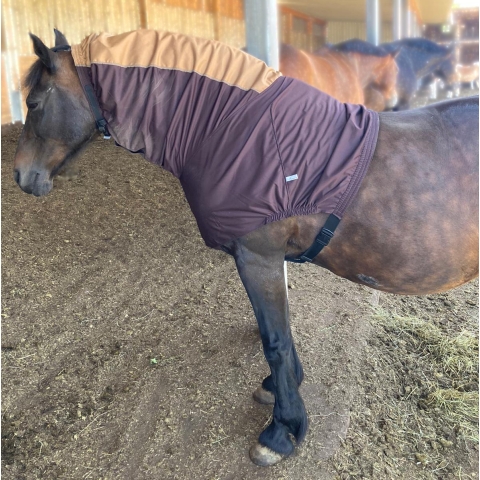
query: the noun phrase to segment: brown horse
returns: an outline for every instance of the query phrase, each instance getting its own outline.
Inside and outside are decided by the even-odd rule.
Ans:
[[[225,241],[219,248],[233,256],[256,315],[264,350],[271,372],[254,395],[259,402],[274,403],[272,420],[250,452],[251,460],[260,465],[273,465],[294,451],[292,436],[300,443],[307,432],[307,415],[298,388],[303,378],[303,371],[292,340],[284,272],[284,260],[306,257],[312,244],[324,241],[325,248],[312,257],[314,263],[350,280],[385,292],[420,295],[448,290],[473,279],[478,273],[478,97],[458,99],[411,111],[377,114],[359,107],[341,104],[319,93],[316,101],[339,107],[340,116],[355,126],[349,132],[353,137],[337,141],[348,150],[355,134],[363,128],[360,119],[363,114],[379,119],[378,140],[368,168],[331,241],[324,239],[332,233],[323,226],[332,216],[326,213],[285,214],[242,236]],[[188,53],[195,51],[196,43],[176,34],[169,36],[167,54],[182,65],[182,70],[142,68],[132,69],[130,57],[123,57],[129,68],[103,63],[77,66],[63,34],[56,32],[56,49],[48,49],[37,37],[32,36],[38,60],[28,76],[28,114],[15,157],[14,179],[24,191],[39,196],[51,191],[55,174],[100,132],[108,127],[114,137],[133,138],[144,126],[132,122],[135,113],[128,107],[124,119],[118,123],[98,117],[98,112],[115,111],[119,119],[129,93],[137,103],[142,99],[142,121],[147,115],[145,145],[127,145],[148,157],[150,141],[154,152],[171,151],[174,165],[193,141],[190,170],[194,188],[202,190],[202,182],[210,179],[194,162],[206,155],[207,162],[215,157],[218,145],[222,146],[220,159],[236,157],[240,130],[250,142],[259,127],[254,121],[257,110],[244,110],[255,101],[269,97],[280,84],[296,85],[300,93],[291,90],[286,100],[300,103],[304,92],[314,93],[314,89],[278,76],[263,93],[238,89],[212,80],[194,71],[185,72]],[[305,126],[299,120],[313,110],[319,124],[324,120],[310,104],[296,108],[289,103],[289,122],[278,128],[279,97],[275,97],[265,105],[265,119],[275,118],[276,124],[268,124],[268,134],[259,137],[244,173],[248,175],[271,151],[304,148],[295,126],[297,122],[310,129],[314,126],[310,116]],[[234,72],[237,83],[245,80],[245,61],[250,65],[247,74],[255,80],[276,74],[244,54],[232,52],[240,68]],[[168,109],[177,92],[177,81],[190,88],[186,103],[176,102],[169,125],[154,120],[148,108]],[[224,101],[212,103],[212,96],[204,93],[207,87],[227,94],[227,102],[237,95],[234,108],[242,114],[229,123]],[[217,54],[228,58],[233,50],[202,42],[202,51],[217,61],[201,63],[218,69],[231,62],[218,62]],[[247,178],[252,194],[240,198],[246,206],[255,201],[259,185],[275,185],[273,177],[263,178],[255,173]],[[124,43],[138,34],[134,32],[123,37],[102,37],[100,54],[113,58],[108,42],[122,41],[120,55],[136,46]],[[95,83],[93,90],[85,88],[78,69],[86,69],[111,87]],[[146,96],[139,79],[148,75],[163,75],[150,96]],[[334,148],[328,135],[309,142],[313,149]],[[223,178],[231,175],[225,164],[208,172]],[[187,194],[192,209],[203,207],[208,198],[200,195],[196,205]],[[184,122],[193,118],[208,130],[200,132]],[[293,195],[297,175],[289,173],[286,180]],[[234,173],[230,186],[233,190],[243,176]],[[206,102],[196,111],[192,98]],[[225,120],[215,125],[215,111]],[[126,89],[115,92],[126,78]],[[165,131],[168,143],[159,147]],[[233,192],[227,188],[225,198],[228,202]],[[141,55],[148,43],[140,43]],[[208,141],[196,143],[205,134]],[[237,224],[248,221],[234,217]],[[138,39],[149,33],[141,30]],[[101,107],[89,107],[97,101]]]
[[[280,48],[280,70],[284,75],[301,80],[328,94],[342,102],[349,103],[364,104],[364,95],[363,88],[357,75],[346,55],[330,51],[326,49],[317,55],[314,55],[302,50],[283,44]]]
[[[393,54],[389,54],[383,57],[356,52],[344,52],[348,59],[351,66],[359,79],[364,93],[365,99],[364,103],[366,107],[376,111],[381,111],[392,108],[396,105],[397,101],[396,81],[398,72],[398,68]]]
[[[346,51],[345,52],[326,47],[312,54],[288,45],[282,45],[280,52],[280,69],[283,74],[302,80],[332,96],[342,102],[362,104],[375,111],[381,111],[392,108],[397,102],[396,83],[398,68],[393,54],[386,54],[382,56],[368,52]]]
[[[352,39],[334,45],[329,49],[333,51],[342,53],[347,56],[352,67],[360,80],[365,96],[365,105],[373,110],[380,111],[393,108],[396,104],[398,99],[397,90],[397,86],[398,68],[396,60],[397,52],[389,53],[382,49],[368,42],[358,39]]]

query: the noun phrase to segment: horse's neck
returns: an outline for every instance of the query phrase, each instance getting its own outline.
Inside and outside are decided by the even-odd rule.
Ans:
[[[422,76],[426,74],[430,71],[429,65],[430,63],[433,67],[433,63],[438,64],[441,57],[440,55],[436,55],[426,52],[419,51],[415,51],[410,54],[410,60],[412,64],[414,72],[418,76]]]
[[[355,72],[359,80],[362,87],[363,88],[370,84],[376,77],[379,70],[383,68],[384,58],[382,57],[378,57],[370,55],[365,55],[358,53],[352,53],[346,56],[352,68]]]

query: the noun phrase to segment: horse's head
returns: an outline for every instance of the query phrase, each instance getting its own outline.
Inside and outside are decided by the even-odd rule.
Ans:
[[[452,87],[457,81],[456,69],[455,62],[455,56],[454,52],[451,52],[440,62],[434,71],[434,75],[442,80],[448,87]]]
[[[397,89],[397,78],[399,69],[398,68],[395,58],[398,52],[390,53],[382,57],[378,57],[378,63],[371,86],[373,86],[377,91],[381,93],[384,98],[386,108],[389,109],[393,108],[396,104],[398,100]]]
[[[28,111],[15,156],[14,165],[14,178],[23,191],[38,196],[47,194],[53,186],[53,178],[63,166],[93,138],[96,132],[95,122],[78,76],[68,44],[63,34],[55,30],[55,49],[50,49],[35,35],[30,34],[38,59],[31,68],[25,80],[25,88],[29,90],[26,102]],[[61,45],[63,50],[56,51]]]

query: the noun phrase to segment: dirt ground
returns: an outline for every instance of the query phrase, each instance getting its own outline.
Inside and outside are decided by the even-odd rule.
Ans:
[[[375,293],[311,265],[288,265],[292,331],[305,371],[305,382],[301,389],[310,420],[309,435],[293,457],[267,470],[251,464],[247,451],[269,420],[271,407],[256,404],[251,395],[267,372],[254,316],[230,256],[205,248],[177,180],[166,172],[114,146],[112,141],[97,140],[79,159],[80,176],[69,182],[56,181],[54,190],[44,199],[25,195],[12,181],[12,162],[20,130],[17,126],[2,130],[2,414],[2,472],[4,480],[57,479],[125,480],[176,479],[221,480],[288,479],[316,480],[337,479],[478,479],[476,415],[447,416],[448,405],[432,403],[433,392],[455,391],[471,400],[478,392],[477,366],[445,369],[426,344],[394,316],[411,317],[435,327],[439,337],[448,341],[465,334],[477,345],[478,283],[473,282],[448,293],[423,297],[405,297]]]

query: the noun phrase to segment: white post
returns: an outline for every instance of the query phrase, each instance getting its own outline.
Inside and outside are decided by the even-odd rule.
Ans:
[[[393,35],[393,40],[396,41],[402,39],[402,0],[393,0],[393,13],[392,17]]]
[[[279,46],[278,23],[278,9],[276,0],[244,0],[244,6],[246,33],[246,48],[248,53],[262,60],[268,65],[277,70],[279,69]]]
[[[380,41],[380,15],[379,0],[367,0],[366,5],[366,15],[367,41],[375,45],[379,45]]]
[[[246,34],[246,49],[248,53],[262,60],[271,67],[277,70],[279,69],[279,45],[278,22],[278,9],[276,0],[244,0],[244,10]],[[284,273],[287,295],[288,297],[288,285],[287,262],[284,262]]]

